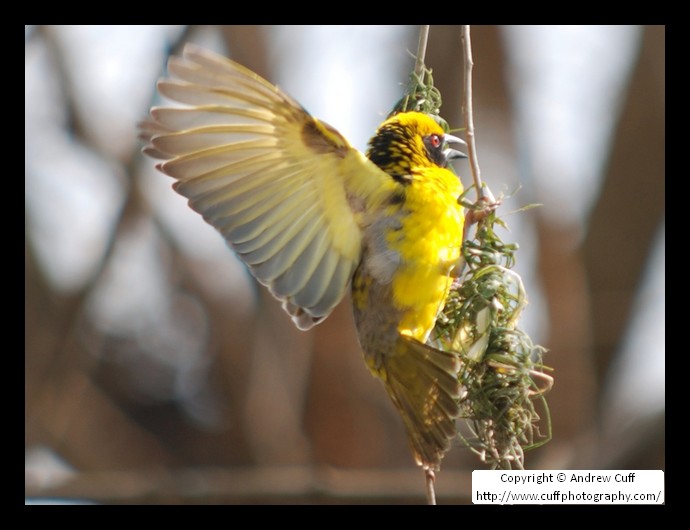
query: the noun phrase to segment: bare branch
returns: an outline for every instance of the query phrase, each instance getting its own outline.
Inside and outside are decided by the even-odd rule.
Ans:
[[[478,200],[484,199],[484,193],[481,184],[481,176],[476,149],[474,133],[472,93],[472,76],[473,64],[470,31],[470,25],[463,25],[461,31],[461,37],[463,45],[465,65],[465,76],[463,104],[463,114],[465,118],[465,134],[468,147],[468,154],[472,175],[477,193]]]
[[[421,76],[424,71],[424,62],[430,26],[428,25],[421,25],[420,28],[420,32],[417,51],[416,56],[416,60],[415,67],[414,71],[417,76]]]
[[[437,505],[434,484],[435,480],[435,474],[433,470],[429,469],[425,469],[426,484],[427,502],[430,505]]]

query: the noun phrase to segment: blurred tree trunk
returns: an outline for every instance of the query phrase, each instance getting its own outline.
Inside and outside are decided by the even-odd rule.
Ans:
[[[84,327],[82,308],[86,293],[78,292],[68,296],[54,292],[50,284],[46,282],[29,245],[25,245],[25,323],[26,327],[25,356],[25,447],[46,446],[54,450],[71,464],[81,469],[97,470],[114,469],[120,467],[139,467],[150,468],[164,465],[168,460],[166,452],[157,440],[129,418],[116,403],[91,380],[96,361],[80,339],[82,334],[88,334]]]
[[[234,60],[249,68],[261,76],[267,79],[271,79],[271,73],[269,70],[269,66],[265,36],[263,28],[257,25],[222,25],[220,27],[223,38],[233,60]]]
[[[597,205],[592,211],[588,233],[584,243],[584,251],[591,297],[591,315],[593,334],[593,348],[599,399],[605,398],[605,385],[614,377],[610,370],[621,365],[617,361],[631,324],[633,306],[658,235],[665,218],[665,26],[645,26],[638,60],[630,80],[629,89],[612,147],[608,170]],[[651,418],[633,416],[633,425],[601,426],[606,436],[601,453],[593,461],[600,467],[624,469],[649,469],[663,467],[665,463],[665,414],[663,410]],[[646,352],[648,356],[663,355],[663,346],[658,350]],[[608,412],[606,404],[601,403],[600,414]]]
[[[608,169],[598,202],[592,212],[584,248],[591,299],[591,319],[593,327],[593,349],[596,368],[597,386],[601,389],[613,360],[619,349],[630,322],[632,305],[653,245],[654,240],[665,215],[665,27],[661,26],[645,26],[639,58],[629,84],[629,90],[614,140]]]

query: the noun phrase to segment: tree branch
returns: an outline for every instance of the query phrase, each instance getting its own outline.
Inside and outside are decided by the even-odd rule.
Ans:
[[[421,76],[424,71],[424,62],[430,26],[428,25],[420,25],[420,32],[416,56],[416,60],[415,67],[414,71],[417,76]]]
[[[461,38],[463,45],[465,68],[465,72],[463,102],[463,114],[465,118],[465,134],[468,147],[468,153],[471,171],[474,183],[477,193],[478,200],[484,199],[484,193],[481,183],[481,177],[476,148],[474,131],[472,95],[472,76],[473,64],[470,31],[470,25],[463,25],[461,28]]]

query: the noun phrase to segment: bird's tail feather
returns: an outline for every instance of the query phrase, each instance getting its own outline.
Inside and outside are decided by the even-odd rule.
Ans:
[[[412,338],[400,335],[393,355],[387,356],[384,361],[385,367],[384,383],[388,393],[401,414],[405,424],[409,440],[417,463],[425,469],[438,470],[443,457],[450,447],[451,440],[457,435],[455,421],[459,414],[459,401],[461,388],[457,376],[461,364],[457,354],[436,349]]]

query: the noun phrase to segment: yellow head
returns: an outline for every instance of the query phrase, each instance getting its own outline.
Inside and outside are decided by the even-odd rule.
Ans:
[[[368,158],[396,180],[406,183],[413,168],[441,167],[445,168],[451,159],[466,156],[460,152],[450,148],[450,144],[463,144],[462,140],[450,135],[446,134],[439,124],[429,115],[417,112],[406,112],[397,114],[383,122],[369,143]]]

